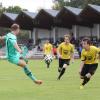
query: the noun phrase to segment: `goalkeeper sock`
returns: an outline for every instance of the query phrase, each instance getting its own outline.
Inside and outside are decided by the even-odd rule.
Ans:
[[[26,58],[24,58],[24,60],[26,63],[27,65],[28,63],[28,59]]]
[[[24,68],[23,68],[25,73],[30,79],[34,81],[37,80],[36,78],[28,68],[26,65]]]

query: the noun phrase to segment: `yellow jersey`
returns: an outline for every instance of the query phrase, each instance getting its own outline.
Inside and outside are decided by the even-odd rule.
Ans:
[[[58,47],[58,51],[62,57],[62,59],[71,59],[71,54],[74,53],[74,47],[71,43],[67,44],[66,45],[64,41],[63,43],[61,43]]]
[[[97,58],[99,52],[100,54],[100,48],[98,48],[94,46],[90,46],[90,50],[88,51],[87,52],[84,48],[82,51],[81,56],[81,60],[86,62],[84,63],[86,64],[93,64],[98,63],[98,59]]]
[[[52,47],[53,49],[52,44],[48,43],[45,43],[44,46],[44,54],[47,55],[52,54]]]

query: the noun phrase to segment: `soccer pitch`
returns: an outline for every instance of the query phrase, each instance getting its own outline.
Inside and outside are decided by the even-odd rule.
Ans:
[[[100,98],[100,67],[99,69],[100,63],[99,65],[96,73],[91,80],[85,87],[83,90],[81,90],[79,89],[80,83],[80,81],[78,73],[80,61],[79,60],[75,60],[75,63],[70,65],[66,72],[60,81],[58,80],[57,79],[58,74],[57,69],[58,65],[57,60],[54,60],[51,65],[50,69],[47,69],[45,64],[43,60],[30,60],[29,62],[29,66],[32,71],[36,76],[39,79],[43,80],[43,84],[39,86],[33,83],[24,73],[22,69],[15,65],[9,63],[8,61],[4,60],[0,60],[0,100],[99,100]]]

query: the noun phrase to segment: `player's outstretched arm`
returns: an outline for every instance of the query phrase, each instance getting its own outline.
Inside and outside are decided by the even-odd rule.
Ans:
[[[96,46],[96,50],[98,54],[98,59],[100,63],[100,48],[97,48]]]
[[[5,36],[0,36],[0,42],[5,39]]]
[[[57,52],[58,58],[62,58],[61,52],[61,48],[60,45],[57,49]]]
[[[80,74],[84,65],[84,61],[81,61],[79,72],[79,74]]]
[[[71,55],[71,60],[73,64],[74,62],[74,46],[72,44]]]
[[[100,51],[98,55],[99,63],[100,61]]]
[[[74,62],[74,53],[71,54],[71,60],[73,64]]]

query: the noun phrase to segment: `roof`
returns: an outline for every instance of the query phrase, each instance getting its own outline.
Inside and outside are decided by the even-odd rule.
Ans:
[[[25,11],[23,11],[20,13],[19,14],[7,13],[6,12],[4,13],[0,16],[0,20],[1,26],[5,26],[6,28],[7,24],[9,27],[12,23],[16,22],[22,27],[20,28],[26,29],[33,30],[33,27],[45,28],[49,29],[54,26],[63,27],[69,27],[73,25],[90,25],[92,22],[92,24],[96,23],[100,23],[100,6],[89,4],[88,3],[88,7],[87,5],[83,10],[79,8],[69,7],[70,6],[66,7],[68,6],[63,7],[60,11],[56,10],[48,9],[42,9],[37,13]]]
[[[82,10],[82,9],[71,7],[65,7],[67,6],[63,7],[68,10],[74,14],[77,15],[79,15]]]
[[[46,9],[42,9],[49,14],[54,17],[56,17],[56,15],[60,12],[58,10]]]
[[[89,21],[92,23],[96,23],[94,24],[99,23],[100,23],[100,6],[89,4],[81,11],[82,12],[78,15],[83,19]]]
[[[100,13],[100,6],[89,4],[87,5]]]
[[[17,19],[18,14],[10,13],[5,13],[7,12],[3,13],[5,15],[11,19],[11,20],[15,21],[16,17]]]
[[[33,19],[36,17],[37,13],[30,12],[26,11],[22,11],[23,13],[27,15]]]

